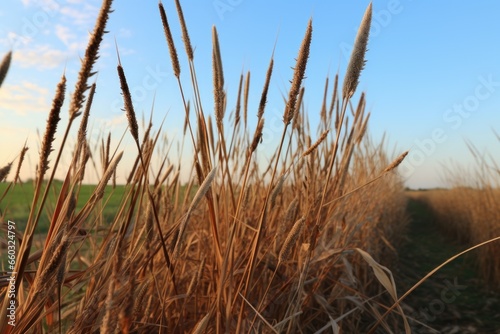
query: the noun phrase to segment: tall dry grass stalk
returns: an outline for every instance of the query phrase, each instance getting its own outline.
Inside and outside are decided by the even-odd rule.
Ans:
[[[159,4],[160,17],[185,114],[185,136],[173,143],[149,121],[141,135],[125,72],[119,59],[117,68],[129,129],[138,152],[132,153],[120,147],[122,142],[104,131],[97,140],[85,133],[91,119],[92,97],[99,82],[91,86],[74,149],[74,156],[61,184],[51,184],[55,170],[65,168],[55,163],[45,192],[37,191],[23,239],[24,278],[18,281],[19,328],[1,327],[0,333],[39,332],[91,333],[98,332],[150,333],[259,332],[317,332],[333,327],[347,333],[365,332],[395,300],[391,285],[375,270],[395,257],[394,251],[405,225],[405,200],[402,181],[393,171],[405,156],[390,162],[382,144],[373,144],[368,135],[369,114],[365,112],[366,98],[363,94],[357,103],[350,101],[358,79],[351,83],[341,105],[337,75],[330,95],[328,80],[320,97],[304,88],[307,63],[311,49],[313,25],[309,20],[299,51],[283,113],[283,133],[269,160],[264,159],[259,148],[264,132],[265,109],[274,66],[274,49],[271,57],[253,120],[251,114],[250,71],[238,74],[239,83],[234,112],[225,118],[227,98],[224,83],[234,73],[223,73],[223,59],[216,27],[212,32],[213,54],[200,56],[213,64],[213,87],[201,87],[197,79],[193,52],[180,2],[175,1],[189,67],[192,96],[186,96],[178,58],[165,9]],[[63,138],[64,143],[72,121],[80,112],[87,89],[87,83],[110,8],[110,1],[104,1],[70,106],[70,121]],[[51,222],[42,247],[34,254],[28,245],[41,214],[48,214]],[[312,134],[305,102],[310,98],[323,99],[318,134]],[[127,183],[113,188],[107,185],[116,174],[118,163],[127,157],[136,162],[127,167]],[[210,89],[215,93],[214,113],[206,114],[201,92]],[[88,193],[82,182],[91,167],[100,176],[96,186]],[[387,328],[396,328],[402,323],[400,317],[390,316],[383,321]],[[42,155],[39,171],[46,171],[48,156]],[[48,190],[57,194],[54,203],[46,203]],[[349,123],[343,118],[348,106],[354,115]],[[180,176],[183,170],[191,171],[186,184]],[[327,136],[337,118],[334,140]],[[369,29],[369,18],[366,13],[361,30]],[[0,286],[0,295],[6,302],[5,286]],[[348,74],[360,67],[357,63],[349,66]],[[175,156],[175,143],[183,155]],[[55,132],[50,128],[47,143]],[[106,210],[116,203],[111,215]]]
[[[294,116],[296,101],[305,72],[310,49],[310,45],[312,38],[312,20],[309,20],[307,28],[299,50],[299,54],[294,71],[293,79],[283,117],[284,126],[279,146],[278,147],[269,185],[267,189],[265,198],[261,208],[256,229],[256,234],[253,238],[252,243],[252,250],[245,270],[246,278],[245,287],[242,294],[242,298],[246,298],[252,280],[255,272],[255,267],[257,259],[257,255],[266,231],[265,227],[267,223],[265,219],[273,188],[273,184],[276,176],[280,157],[283,149],[287,128]],[[245,304],[241,303],[236,331],[240,331],[242,324],[242,315]]]
[[[243,107],[244,123],[245,127],[247,126],[248,112],[249,91],[250,89],[250,80],[251,76],[250,72],[247,72],[247,74],[245,78],[244,99],[244,109]],[[266,78],[271,76],[271,72],[270,74],[268,69],[269,76],[268,74],[266,74]]]
[[[266,77],[258,108],[257,117],[259,119],[261,119],[264,114],[265,108],[266,107],[268,91],[271,78],[274,65],[274,57],[271,57],[269,65],[266,73]],[[247,89],[245,91],[245,101],[248,101],[248,84],[246,85]],[[248,82],[250,77],[250,76],[248,74],[247,79]]]
[[[104,34],[106,31],[106,26],[111,10],[112,0],[103,0],[97,19],[95,27],[90,37],[85,53],[82,64],[71,100],[69,108],[70,121],[79,116],[85,99],[84,95],[88,88],[88,79],[96,73],[93,71],[93,67],[98,57],[99,50]]]
[[[39,155],[39,160],[36,180],[35,191],[32,203],[32,207],[27,221],[23,239],[18,252],[18,257],[13,271],[17,273],[17,279],[15,283],[15,287],[16,291],[20,291],[21,284],[24,272],[26,268],[31,249],[34,233],[38,220],[38,216],[36,210],[37,205],[42,188],[44,176],[48,168],[49,156],[52,151],[52,144],[54,140],[58,123],[60,120],[60,111],[62,104],[63,106],[66,84],[66,79],[64,74],[57,86],[55,95],[47,121],[46,128]],[[9,297],[6,293],[3,299],[4,308],[0,312],[1,318],[6,319],[6,309],[9,302]],[[6,328],[4,324],[0,324],[0,332]]]
[[[345,114],[349,101],[356,89],[360,74],[365,62],[365,56],[371,22],[372,4],[370,3],[366,10],[359,28],[349,62],[344,80],[342,104],[339,111],[337,110],[338,119],[335,123],[336,131],[336,137],[333,143],[333,151],[329,159],[329,165],[325,182],[324,183],[319,208],[317,212],[315,226],[315,231],[311,241],[310,256],[315,248],[321,222],[324,218],[323,208],[329,187],[331,177],[337,156]],[[337,175],[340,179],[344,177],[348,163],[344,165],[344,172]],[[348,153],[346,159],[350,162],[353,153]],[[346,152],[352,152],[352,150],[347,149]],[[344,139],[349,138],[345,134]],[[341,184],[343,185],[344,180]]]
[[[66,78],[64,74],[57,86],[56,90],[56,94],[52,104],[52,106],[47,123],[45,133],[42,142],[40,154],[40,159],[38,165],[38,169],[37,178],[40,183],[49,167],[48,165],[49,161],[49,154],[53,151],[52,142],[54,141],[58,123],[59,123],[60,119],[60,111],[64,101],[66,86]]]
[[[79,159],[78,158],[83,148],[86,144],[86,140],[87,132],[88,121],[92,104],[96,89],[96,83],[93,83],[90,88],[89,94],[80,124],[77,136],[77,144],[78,142],[77,148],[75,151],[75,159]]]
[[[127,118],[128,119],[129,129],[135,142],[139,145],[139,140],[138,125],[133,105],[131,96],[126,79],[126,78],[122,67],[120,63],[117,67],[118,74],[120,81],[123,96],[124,100],[124,107]]]
[[[14,178],[14,183],[21,182],[20,175],[21,168],[25,158],[26,152],[27,152],[29,148],[26,145],[23,147],[19,156],[18,162]]]
[[[174,248],[174,257],[178,258],[180,251],[180,246],[182,242],[185,230],[188,222],[193,211],[199,204],[202,199],[206,194],[209,190],[215,177],[217,169],[215,167],[207,176],[203,182],[195,195],[183,220],[179,228],[179,232],[177,238]]]
[[[50,177],[42,195],[42,186],[43,178],[48,167],[48,157],[52,148],[52,143],[57,123],[59,120],[59,112],[64,98],[65,80],[65,75],[58,86],[49,117],[46,131],[41,148],[40,157],[40,161],[38,166],[36,186],[23,240],[20,247],[18,260],[15,267],[18,276],[16,281],[15,288],[19,295],[22,295],[22,285],[24,272],[27,266],[34,232],[39,220],[47,198],[49,189],[59,164],[60,159],[73,121],[79,114],[84,99],[83,95],[88,88],[87,83],[88,78],[93,75],[92,69],[93,65],[97,58],[98,51],[104,32],[112,1],[104,0],[102,5],[94,31],[90,39],[78,78],[75,90],[70,103],[69,110],[70,119],[61,143]],[[6,315],[6,307],[9,302],[8,295],[4,296],[2,311],[0,311],[0,318],[5,319]],[[7,328],[5,322],[0,325],[0,332],[2,332]]]
[[[215,108],[215,114],[217,125],[220,131],[223,127],[223,121],[225,110],[225,104],[224,81],[224,75],[220,50],[218,34],[215,25],[212,28],[212,38],[213,48],[212,57],[213,79],[214,94]]]
[[[193,61],[194,57],[194,55],[189,35],[183,12],[182,7],[179,0],[175,0],[176,7],[181,26],[182,32],[182,36],[187,56],[188,56],[189,61]]]
[[[297,98],[299,94],[304,76],[309,55],[310,47],[312,36],[312,20],[310,20],[307,28],[306,33],[301,45],[295,68],[294,69],[294,74],[289,92],[288,98],[283,119],[284,123],[288,125],[294,117],[296,110],[296,106]]]
[[[170,53],[174,74],[178,79],[180,75],[180,66],[177,53],[171,32],[167,17],[165,11],[164,6],[160,0],[159,7],[160,15],[168,45]]]
[[[344,100],[351,98],[354,94],[358,85],[360,75],[365,65],[365,54],[367,49],[372,13],[372,3],[370,3],[367,8],[361,22],[355,41],[345,76],[342,91],[342,96]]]

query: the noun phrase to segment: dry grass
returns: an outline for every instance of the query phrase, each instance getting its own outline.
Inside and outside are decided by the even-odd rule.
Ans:
[[[433,210],[436,219],[442,229],[451,237],[466,245],[475,245],[500,236],[500,183],[500,169],[496,160],[490,155],[481,155],[475,146],[467,144],[476,162],[475,169],[466,169],[458,165],[448,166],[443,174],[451,188],[450,190],[435,190],[422,193],[421,196]],[[498,283],[500,279],[500,244],[497,240],[478,249],[476,255],[476,261],[482,276],[493,288],[498,289]]]
[[[338,75],[332,90],[326,82],[319,135],[311,134],[302,100],[307,91],[302,84],[312,40],[312,20],[308,25],[299,52],[283,114],[283,130],[280,143],[268,164],[262,162],[257,149],[262,136],[269,83],[272,79],[273,57],[270,62],[259,106],[257,126],[253,132],[247,125],[250,72],[240,78],[236,115],[243,109],[243,123],[235,116],[232,124],[224,119],[226,105],[222,67],[223,61],[215,27],[213,31],[213,56],[216,129],[212,128],[212,116],[205,116],[200,94],[196,73],[187,27],[180,3],[176,1],[189,67],[193,96],[187,100],[172,36],[161,2],[159,8],[186,116],[187,138],[195,148],[192,166],[183,166],[169,155],[162,156],[161,128],[154,132],[151,124],[147,125],[141,138],[123,67],[119,62],[118,70],[130,131],[138,149],[136,163],[132,166],[122,204],[111,221],[103,221],[104,191],[122,156],[109,137],[101,143],[102,176],[94,191],[81,210],[74,209],[83,175],[92,156],[86,138],[86,130],[95,84],[91,89],[78,134],[77,148],[52,213],[50,228],[40,252],[31,254],[33,232],[46,205],[47,192],[36,188],[28,226],[22,238],[23,261],[18,262],[16,327],[2,325],[0,333],[52,332],[85,333],[107,332],[144,333],[322,332],[329,331],[350,333],[366,331],[397,297],[391,275],[378,262],[389,264],[405,225],[406,215],[402,182],[394,171],[405,155],[391,162],[384,150],[384,143],[374,144],[366,134],[369,114],[365,114],[365,98],[363,93],[355,108],[352,100],[364,61],[371,15],[371,5],[367,8],[355,45],[342,95],[338,91]],[[70,106],[70,120],[52,170],[63,168],[58,165],[72,122],[79,116],[91,71],[110,9],[110,1],[104,1]],[[402,322],[399,313],[382,321],[383,331],[397,330]],[[51,148],[43,149],[37,183],[42,184]],[[180,168],[190,168],[192,174],[187,184],[181,184],[179,173]],[[3,284],[0,295],[6,306],[10,300]],[[51,144],[53,134],[50,117],[46,141]],[[151,163],[154,158],[163,163],[152,173]],[[189,116],[192,102],[196,127],[192,126]],[[331,128],[335,130],[334,138],[327,137]],[[60,88],[54,103],[61,99]],[[349,107],[352,117],[345,116]]]

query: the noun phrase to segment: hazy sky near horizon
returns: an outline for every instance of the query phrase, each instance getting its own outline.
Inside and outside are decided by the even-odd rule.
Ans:
[[[453,161],[472,166],[474,162],[464,140],[469,140],[483,152],[498,157],[500,144],[493,131],[500,132],[500,1],[431,2],[414,0],[375,0],[367,61],[354,102],[362,91],[366,92],[367,107],[371,114],[369,131],[376,143],[386,133],[386,147],[393,158],[408,149],[410,153],[400,171],[410,187],[433,187],[442,185],[443,166]],[[240,73],[251,71],[249,124],[252,131],[255,125],[255,116],[266,71],[275,44],[275,66],[266,110],[267,140],[264,146],[272,149],[277,143],[284,104],[282,97],[288,90],[295,59],[309,19],[313,20],[313,36],[305,83],[306,91],[305,102],[314,136],[318,119],[326,76],[332,81],[337,72],[341,83],[358,26],[369,1],[289,1],[210,0],[182,2],[191,40],[195,50],[195,62],[205,111],[212,111],[211,26],[216,25],[219,35],[228,99],[226,116],[234,108]],[[30,154],[22,173],[25,179],[32,176],[37,160],[39,142],[37,131],[42,133],[57,83],[64,71],[68,80],[66,103],[74,86],[82,57],[100,5],[99,0],[5,0],[0,6],[0,57],[13,50],[12,65],[0,91],[1,166],[15,159],[27,140]],[[114,44],[116,40],[137,112],[149,115],[154,100],[154,123],[157,127],[167,114],[163,130],[170,140],[181,139],[184,114],[177,84],[173,74],[156,1],[115,1],[96,69],[97,91],[91,114],[91,144],[95,145],[101,133],[112,132],[115,145],[127,128],[116,70],[117,58]],[[173,1],[163,0],[180,57],[183,85],[190,88],[188,67]],[[58,132],[59,137],[67,123],[67,103]],[[132,141],[127,133],[120,149],[131,147]],[[74,142],[74,132],[69,141]]]

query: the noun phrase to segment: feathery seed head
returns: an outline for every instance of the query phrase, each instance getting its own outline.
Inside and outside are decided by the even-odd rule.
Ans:
[[[388,172],[398,167],[405,158],[409,152],[410,151],[407,151],[403,153],[388,166],[384,169],[384,172]]]
[[[279,263],[286,261],[289,257],[291,253],[293,245],[295,244],[299,237],[303,227],[305,223],[305,218],[303,217],[298,220],[297,220],[293,226],[284,242],[278,257]]]
[[[21,151],[18,162],[15,175],[14,180],[15,183],[19,181],[20,183],[20,173],[21,167],[23,163],[25,156],[26,153],[29,148],[26,146],[25,145]]]
[[[349,99],[354,93],[358,84],[360,75],[365,65],[365,54],[367,49],[372,13],[372,3],[370,3],[367,8],[364,15],[357,33],[354,45],[346,72],[343,87],[343,99]]]
[[[309,55],[310,45],[312,37],[312,20],[309,21],[305,36],[302,42],[294,71],[294,74],[285,111],[283,120],[286,125],[288,125],[294,117],[295,113],[297,97],[299,93],[304,76]]]
[[[218,129],[221,131],[225,108],[224,107],[225,96],[223,88],[224,84],[224,79],[220,48],[217,30],[214,25],[212,28],[212,35],[213,49],[212,56],[213,78],[214,93],[215,111],[216,120]]]
[[[76,158],[81,154],[82,147],[86,142],[86,138],[88,122],[91,107],[96,88],[96,83],[94,82],[91,86],[83,115],[81,120],[80,125],[77,136],[78,140],[78,144],[75,153]]]
[[[327,137],[329,130],[327,130],[323,132],[316,142],[309,147],[302,155],[302,157],[304,157],[310,154],[318,147],[321,142],[323,142],[326,137]]]
[[[251,146],[250,147],[248,151],[248,157],[255,151],[262,137],[262,133],[264,125],[264,118],[260,118],[258,122],[258,124],[255,131]]]
[[[247,72],[246,79],[245,78],[244,97],[244,122],[246,128],[247,122],[248,109],[249,93],[251,72]]]
[[[106,171],[104,173],[92,196],[91,201],[93,200],[94,202],[100,199],[104,195],[104,191],[108,182],[113,174],[117,166],[123,155],[123,151],[120,151],[115,157],[109,164]]]
[[[259,120],[263,115],[267,101],[267,97],[270,81],[272,74],[274,62],[273,56],[271,59],[267,70],[265,82],[259,105],[257,116]]]
[[[180,75],[180,66],[177,53],[171,32],[163,4],[159,1],[159,9],[164,31],[169,49],[174,74],[178,79]]]
[[[92,71],[95,62],[98,58],[98,52],[103,36],[106,32],[106,24],[111,10],[112,0],[104,0],[98,15],[94,29],[89,40],[75,87],[75,90],[72,96],[69,108],[70,121],[80,115],[80,110],[83,104],[85,98],[84,95],[88,88],[87,82],[90,77],[96,73]]]
[[[236,127],[239,123],[241,118],[241,96],[243,85],[243,74],[241,74],[240,77],[239,85],[238,89],[237,100],[235,110],[235,125]]]
[[[117,67],[117,69],[120,81],[122,93],[124,101],[124,107],[128,121],[130,131],[133,137],[137,144],[139,143],[138,125],[133,105],[131,96],[124,71],[120,63]]]
[[[47,120],[46,130],[42,142],[40,156],[40,160],[38,168],[38,178],[42,179],[44,175],[48,168],[48,158],[53,149],[52,148],[52,142],[54,141],[58,123],[60,120],[60,110],[64,102],[64,98],[66,86],[66,78],[64,74],[57,86],[56,90],[56,94],[53,100],[52,107]]]
[[[177,11],[181,26],[183,39],[187,55],[189,60],[193,61],[194,58],[193,51],[190,40],[188,32],[183,13],[181,5],[179,0],[175,0]]]

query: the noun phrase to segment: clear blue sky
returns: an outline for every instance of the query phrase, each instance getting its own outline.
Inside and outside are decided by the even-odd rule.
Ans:
[[[500,146],[492,130],[500,131],[500,3],[496,1],[433,2],[412,0],[374,0],[373,5],[374,14],[366,66],[357,89],[367,92],[367,108],[371,113],[370,133],[376,141],[386,132],[388,139],[388,150],[395,156],[407,149],[412,150],[402,171],[410,187],[431,187],[441,185],[441,165],[453,160],[468,164],[473,162],[464,142],[467,138],[480,148],[498,156]],[[252,128],[266,70],[276,40],[275,67],[266,114],[266,122],[281,118],[283,107],[282,95],[288,89],[297,52],[309,18],[313,18],[313,38],[307,71],[305,104],[314,130],[317,122],[325,78],[333,78],[338,71],[342,79],[358,25],[369,1],[286,1],[213,0],[207,1],[183,1],[185,15],[195,53],[195,62],[206,111],[212,109],[211,27],[216,24],[219,34],[228,98],[227,116],[233,107],[240,73],[250,70],[252,74],[250,122]],[[0,6],[0,52],[2,56],[12,48],[14,53],[10,71],[0,90],[0,128],[1,136],[0,165],[15,159],[26,139],[30,148],[30,158],[23,170],[24,178],[29,175],[37,161],[38,141],[37,130],[43,131],[56,84],[65,70],[68,80],[68,91],[72,92],[82,56],[100,4],[98,0],[5,0]],[[137,111],[148,115],[156,92],[155,123],[159,124],[168,111],[164,131],[173,141],[182,135],[183,114],[177,84],[174,78],[156,1],[116,1],[98,63],[97,92],[92,114],[93,140],[102,131],[111,131],[117,141],[126,128],[126,122],[120,110],[122,103],[116,71],[117,60],[113,42],[116,38]],[[188,69],[173,1],[163,0],[180,56],[184,87],[190,87]],[[68,109],[64,109],[61,128],[66,125]],[[132,142],[127,135],[123,149]],[[270,135],[267,143],[272,146],[274,137]]]

